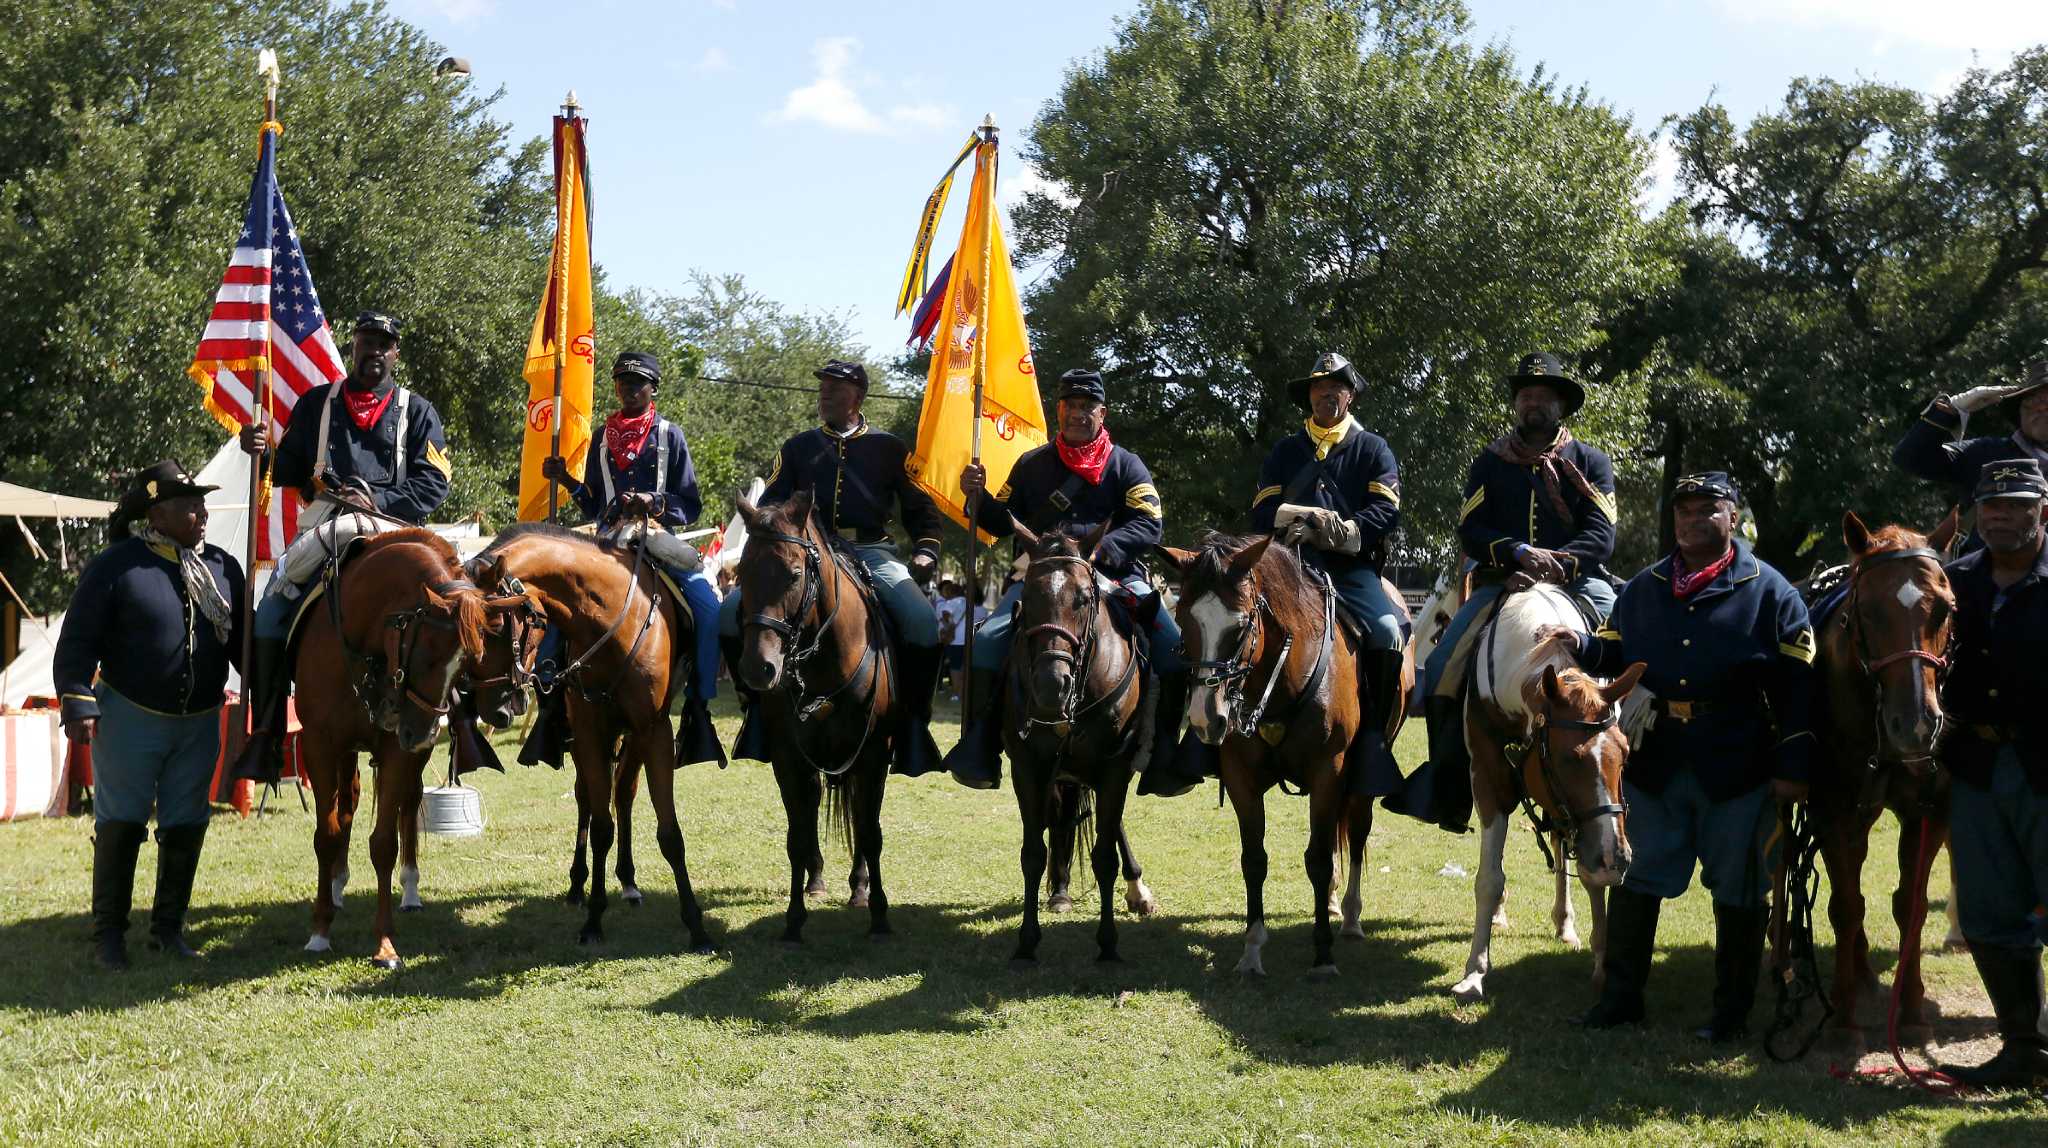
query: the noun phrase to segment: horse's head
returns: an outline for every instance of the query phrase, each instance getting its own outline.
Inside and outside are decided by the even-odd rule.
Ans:
[[[1627,738],[1618,729],[1617,707],[1638,683],[1647,666],[1635,662],[1613,681],[1604,684],[1578,670],[1545,665],[1541,679],[1542,705],[1526,758],[1519,764],[1528,793],[1555,823],[1572,835],[1581,877],[1590,888],[1620,884],[1632,858],[1626,834],[1626,808],[1622,798],[1622,775],[1628,752]]]
[[[483,594],[486,620],[482,654],[469,663],[460,684],[474,704],[479,720],[495,728],[504,728],[525,711],[542,634],[549,621],[535,593],[505,571],[503,554],[488,552],[465,563],[465,570]]]
[[[802,655],[799,635],[818,613],[827,558],[825,541],[812,525],[812,494],[807,487],[782,504],[758,506],[741,496],[735,505],[749,532],[736,569],[742,629],[739,674],[747,688],[764,692],[780,685],[787,663]]]
[[[1197,553],[1163,546],[1157,548],[1180,572],[1182,587],[1176,611],[1185,649],[1191,654],[1192,686],[1189,697],[1189,721],[1195,736],[1207,745],[1219,745],[1231,730],[1244,681],[1261,656],[1263,594],[1256,568],[1269,549],[1270,535],[1251,540],[1212,533]]]
[[[403,748],[415,752],[431,749],[450,706],[450,696],[465,660],[472,664],[483,656],[487,623],[483,595],[465,576],[448,543],[422,531],[388,534],[373,540],[351,571],[355,578],[344,590],[350,603],[342,608],[345,617],[359,617],[357,604],[373,605],[363,612],[376,619],[366,645],[381,656],[382,674],[373,679],[363,701],[377,727],[395,734]]]
[[[1018,648],[1016,677],[1022,684],[1030,721],[1051,724],[1071,723],[1077,706],[1102,599],[1092,558],[1109,528],[1107,519],[1085,538],[1077,540],[1056,529],[1039,536],[1012,517],[1013,529],[1028,558],[1019,605],[1018,630],[1022,644]]]
[[[1958,528],[1953,512],[1927,537],[1896,525],[1871,532],[1853,511],[1845,514],[1842,532],[1851,558],[1850,591],[1838,614],[1837,633],[1830,635],[1829,674],[1860,674],[1875,706],[1875,760],[1901,762],[1918,777],[1930,773],[1944,722],[1939,693],[1953,634],[1954,598],[1940,559]]]

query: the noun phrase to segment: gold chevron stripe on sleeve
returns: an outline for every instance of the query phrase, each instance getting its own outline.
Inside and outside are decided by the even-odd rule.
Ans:
[[[1385,498],[1397,508],[1400,506],[1400,497],[1398,491],[1393,487],[1378,481],[1369,482],[1368,489],[1368,494],[1376,494]]]

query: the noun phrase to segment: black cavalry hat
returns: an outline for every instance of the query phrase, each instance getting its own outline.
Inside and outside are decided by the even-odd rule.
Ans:
[[[865,393],[869,387],[869,379],[864,366],[855,362],[833,359],[813,372],[813,376],[820,380],[835,380],[855,383]]]
[[[1992,461],[1984,464],[1980,470],[1972,501],[1979,502],[1996,498],[2048,498],[2048,480],[2045,480],[2038,462],[2031,458]]]
[[[1521,389],[1529,385],[1540,384],[1551,387],[1559,396],[1563,404],[1562,417],[1570,418],[1584,405],[1585,393],[1583,386],[1567,374],[1557,357],[1551,353],[1538,351],[1523,356],[1518,362],[1515,372],[1505,380],[1511,397]]]
[[[1724,471],[1706,471],[1685,475],[1678,480],[1673,491],[1673,500],[1691,496],[1703,496],[1740,504],[1739,489],[1733,479]]]
[[[1055,400],[1072,396],[1090,397],[1099,403],[1106,403],[1106,391],[1100,373],[1092,368],[1077,368],[1066,371],[1061,377]]]
[[[660,367],[656,355],[648,352],[627,351],[621,353],[616,357],[612,371],[612,378],[617,379],[623,376],[638,377],[658,386],[661,381]]]
[[[1363,389],[1363,380],[1357,371],[1343,355],[1333,352],[1326,352],[1318,357],[1310,372],[1306,377],[1291,381],[1288,385],[1288,393],[1291,400],[1296,406],[1306,410],[1310,407],[1309,393],[1314,383],[1321,378],[1335,377],[1343,381],[1355,395]]]
[[[2015,423],[2019,422],[2021,402],[2025,396],[2048,386],[2048,352],[2031,359],[2026,365],[2023,379],[2016,390],[2001,400],[2000,406],[2002,413]]]
[[[202,495],[221,489],[217,486],[196,483],[179,463],[166,459],[158,462],[136,473],[131,479],[129,487],[121,497],[111,517],[116,522],[140,517],[156,504],[170,499],[188,495]]]
[[[366,310],[357,315],[353,330],[358,333],[368,331],[386,334],[395,341],[401,339],[400,325],[395,317],[385,312],[374,310]]]

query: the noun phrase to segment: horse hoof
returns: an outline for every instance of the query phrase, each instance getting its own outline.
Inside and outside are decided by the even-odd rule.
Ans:
[[[804,944],[800,936],[783,936],[778,943],[785,951],[793,952],[802,951]]]
[[[1557,938],[1568,950],[1577,951],[1583,947],[1580,937],[1574,932],[1566,932]]]
[[[894,940],[894,935],[892,931],[885,930],[869,931],[867,938],[871,943],[884,944]]]
[[[1476,977],[1469,977],[1456,984],[1451,990],[1454,998],[1461,1004],[1475,1004],[1484,1000],[1484,992],[1483,981]]]
[[[1013,956],[1009,962],[1011,971],[1019,973],[1033,971],[1038,968],[1038,959],[1034,956],[1029,957],[1023,956]]]
[[[865,893],[856,892],[850,895],[847,906],[852,909],[867,909],[870,905],[869,896]]]
[[[717,948],[708,936],[698,936],[691,939],[688,951],[692,954],[706,956],[716,954]]]
[[[1155,898],[1148,897],[1128,904],[1129,909],[1140,918],[1150,918],[1160,911],[1160,902]]]
[[[324,935],[313,935],[304,946],[304,951],[311,953],[325,953],[331,951],[332,946],[330,938]]]
[[[578,945],[590,946],[603,944],[605,937],[601,930],[585,929],[579,932],[578,939]]]
[[[1125,963],[1124,959],[1116,951],[1107,951],[1099,954],[1096,959],[1097,965],[1120,965]]]
[[[1260,960],[1252,957],[1246,957],[1237,964],[1235,971],[1248,978],[1258,978],[1262,979],[1267,975]]]
[[[804,894],[805,898],[812,901],[820,901],[826,899],[830,892],[822,883],[805,888]]]
[[[414,903],[410,904],[400,904],[399,911],[403,913],[415,913],[423,911],[424,907],[423,903]]]
[[[1056,914],[1063,914],[1071,912],[1075,904],[1069,895],[1063,893],[1054,895],[1048,902],[1046,907],[1048,912]]]
[[[402,958],[395,956],[390,957],[373,957],[370,962],[372,966],[380,970],[395,971],[401,968],[403,963]]]
[[[1350,940],[1362,940],[1366,938],[1366,933],[1361,924],[1357,923],[1343,925],[1340,931],[1340,937]]]
[[[1337,964],[1332,964],[1317,965],[1310,968],[1307,975],[1312,979],[1319,980],[1333,980],[1340,974]]]
[[[582,906],[585,901],[585,895],[580,891],[576,890],[572,890],[564,895],[564,902],[569,905],[574,906]]]
[[[641,908],[644,897],[640,889],[634,886],[627,886],[621,895],[629,907],[636,908]]]

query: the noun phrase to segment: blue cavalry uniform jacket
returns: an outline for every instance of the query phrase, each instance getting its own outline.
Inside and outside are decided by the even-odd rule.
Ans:
[[[1612,676],[1637,660],[1648,666],[1641,683],[1657,696],[1657,720],[1628,762],[1628,780],[1649,793],[1659,793],[1680,770],[1691,768],[1710,799],[1719,801],[1738,796],[1774,777],[1790,781],[1807,780],[1814,740],[1809,721],[1815,642],[1804,601],[1781,574],[1755,557],[1745,542],[1735,541],[1736,558],[1713,581],[1683,600],[1674,595],[1671,578],[1675,556],[1667,556],[1627,582],[1605,627],[1587,641],[1580,660],[1594,672]]]
[[[289,426],[276,451],[275,474],[278,484],[298,488],[310,501],[320,461],[320,431],[324,422],[327,432],[325,461],[342,480],[359,479],[370,487],[376,511],[416,524],[423,524],[447,497],[452,470],[440,417],[429,400],[401,388],[368,431],[358,431],[336,391],[342,384],[322,384],[307,391],[296,403]]]
[[[1591,574],[1613,554],[1616,517],[1614,467],[1605,453],[1575,438],[1560,452],[1577,466],[1599,497],[1589,499],[1570,482],[1561,482],[1561,494],[1572,513],[1568,519],[1557,515],[1538,470],[1513,464],[1488,450],[1481,453],[1470,467],[1458,533],[1466,554],[1482,567],[1515,570],[1514,548],[1517,542],[1564,553],[1567,582]]]
[[[1093,565],[1114,581],[1142,572],[1144,555],[1164,537],[1161,500],[1147,468],[1134,453],[1114,444],[1099,483],[1092,484],[1068,468],[1052,443],[1025,452],[1015,463],[1004,487],[979,501],[976,524],[996,537],[1012,536],[1011,514],[1036,534],[1058,529],[1078,539],[1106,521],[1110,523]]]
[[[1253,530],[1271,534],[1277,509],[1284,503],[1315,506],[1336,511],[1359,524],[1362,545],[1358,554],[1328,553],[1308,547],[1304,557],[1336,576],[1363,567],[1377,571],[1383,559],[1383,541],[1397,529],[1400,512],[1398,465],[1391,449],[1382,437],[1363,428],[1347,416],[1343,436],[1320,461],[1316,457],[1316,445],[1305,429],[1281,439],[1264,461],[1251,513]]]
[[[1998,748],[2012,743],[2036,792],[2048,793],[2048,672],[2048,547],[2044,547],[2029,574],[2000,594],[1992,579],[1989,552],[1980,549],[1949,564],[1946,569],[1956,600],[1956,641],[1950,672],[1942,688],[1942,704],[1952,724],[1942,749],[1942,761],[1957,777],[1976,786],[1987,786]]]
[[[703,505],[683,429],[659,418],[639,452],[632,457],[623,471],[614,471],[601,426],[590,442],[582,483],[569,490],[581,510],[589,518],[606,526],[616,497],[624,493],[658,493],[657,520],[669,528],[689,526],[699,517]]]
[[[1944,398],[1933,401],[1896,445],[1892,457],[1895,466],[1917,477],[1946,485],[1952,502],[1969,506],[1981,467],[1991,462],[2034,457],[2016,436],[1983,436],[1953,442],[1953,437],[1962,425],[1961,416]]]
[[[861,545],[886,541],[892,500],[900,504],[904,525],[912,539],[915,552],[938,556],[942,518],[932,499],[911,482],[907,474],[908,446],[892,434],[872,429],[865,420],[843,436],[822,426],[792,437],[783,444],[767,482],[764,501],[783,502],[804,486],[813,490],[814,508],[828,528]]]
[[[186,716],[221,706],[228,667],[239,662],[244,620],[240,608],[244,575],[238,561],[217,545],[203,544],[200,555],[230,607],[233,622],[229,642],[223,643],[187,593],[176,554],[131,536],[110,546],[87,565],[71,600],[53,659],[53,676],[65,721],[98,716],[99,710],[92,691],[95,669],[108,685],[138,706],[165,714]]]

